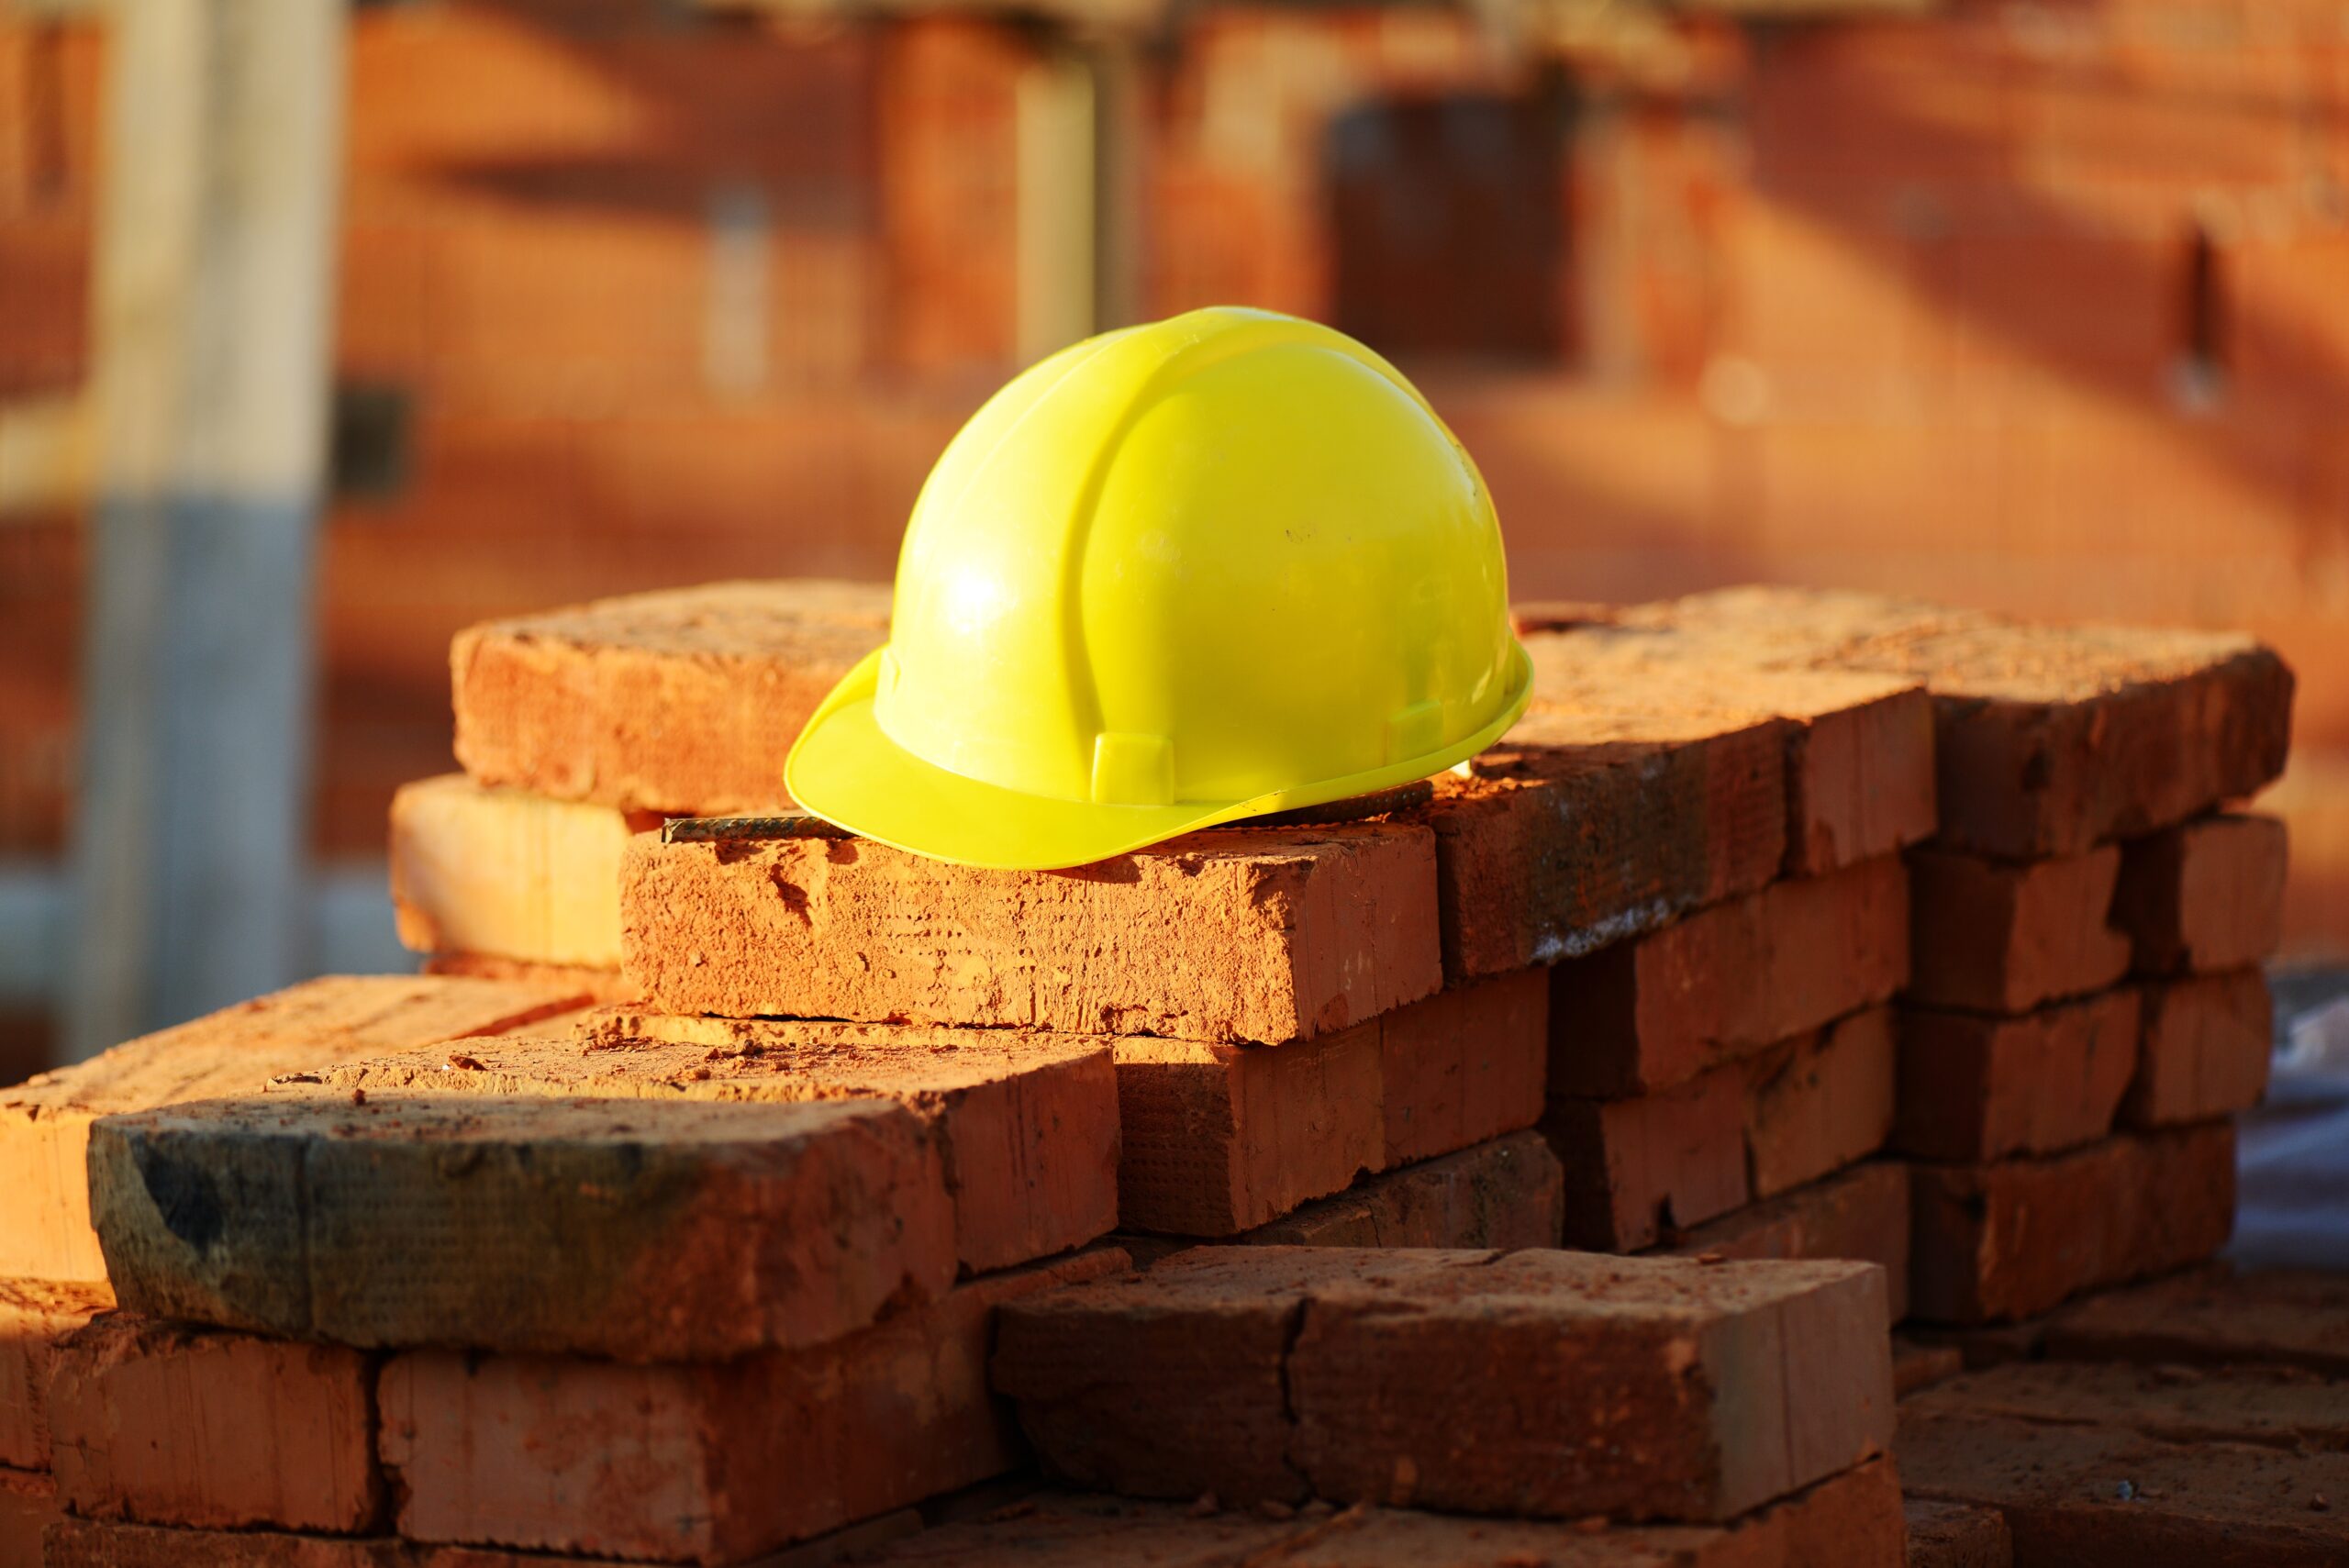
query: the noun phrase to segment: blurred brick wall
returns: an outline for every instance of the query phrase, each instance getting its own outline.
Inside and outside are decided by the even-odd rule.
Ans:
[[[2294,919],[2302,942],[2349,950],[2349,4],[2290,0],[1959,0],[1931,22],[1686,30],[1655,63],[1508,44],[1465,13],[1426,7],[1207,8],[1143,55],[1140,297],[1152,315],[1220,300],[1333,318],[1403,357],[1487,470],[1525,594],[1632,598],[1753,577],[1886,587],[2051,615],[2247,626],[2277,641],[2302,673],[2301,764],[2285,791],[2300,846]],[[335,507],[324,553],[320,848],[372,853],[393,784],[447,763],[445,640],[470,618],[595,594],[738,573],[885,574],[921,474],[963,416],[1016,367],[1016,95],[1043,45],[1034,29],[959,15],[852,27],[711,22],[647,0],[428,0],[356,16],[340,312],[340,373],[406,409],[406,482]],[[71,384],[80,373],[99,40],[83,27],[0,27],[0,396]],[[55,847],[67,788],[80,543],[72,518],[0,521],[0,855]]]
[[[1627,269],[1677,303],[1666,316],[1708,326],[1693,398],[1670,395],[1687,345],[1663,335],[1646,400],[1558,395],[1546,411],[1500,387],[1468,389],[1450,410],[1503,501],[1521,590],[1622,597],[1753,576],[1890,589],[2047,615],[2249,628],[2278,643],[2300,672],[2296,776],[2278,797],[2295,820],[2295,942],[2349,950],[2349,6],[2279,0],[2122,0],[2032,6],[1980,0],[1931,21],[1757,31],[1728,101],[1688,101],[1684,128],[1730,128],[1730,138],[1645,193],[1701,224],[1709,266],[1669,291],[1647,252]]]
[[[61,392],[81,379],[86,326],[87,242],[96,179],[95,138],[101,59],[96,39],[87,28],[22,23],[0,28],[0,398]],[[72,697],[82,558],[77,519],[62,516],[0,517],[0,855],[45,849],[61,840],[73,751]],[[18,1032],[0,1024],[0,1040]]]

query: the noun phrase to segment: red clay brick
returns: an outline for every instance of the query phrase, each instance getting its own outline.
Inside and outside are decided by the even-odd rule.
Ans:
[[[64,1517],[53,1478],[45,1473],[0,1469],[0,1562],[29,1568],[55,1560],[43,1557],[42,1537],[46,1527],[62,1522]],[[68,1568],[80,1568],[69,1562]]]
[[[729,1562],[995,1476],[1019,1462],[1018,1439],[986,1389],[990,1320],[1009,1302],[1125,1269],[1125,1254],[1108,1249],[967,1282],[939,1300],[897,1313],[854,1337],[808,1351],[766,1352],[728,1364],[649,1365],[421,1351],[393,1358],[380,1380],[383,1462],[400,1481],[396,1526],[408,1538],[707,1563]]]
[[[50,1400],[57,1478],[62,1500],[77,1516],[198,1528],[271,1528],[351,1534],[372,1526],[382,1504],[383,1488],[373,1452],[373,1359],[346,1348],[190,1328],[118,1312],[100,1317],[60,1345]]]
[[[2227,973],[2195,975],[2142,985],[2143,1032],[2136,1074],[2119,1110],[2121,1124],[2140,1128],[2167,1126],[2228,1116],[2259,1103],[2267,1084],[2273,1052],[2273,1002],[2265,974],[2255,968]]]
[[[1679,1235],[1660,1254],[1683,1257],[1714,1256],[1736,1260],[1859,1260],[1876,1263],[1884,1269],[1889,1316],[1894,1322],[1907,1317],[1910,1260],[1910,1198],[1908,1168],[1897,1162],[1871,1162],[1780,1196],[1740,1209]]]
[[[1965,1325],[2008,1320],[2044,1311],[2085,1290],[2156,1273],[2209,1257],[2223,1244],[2232,1228],[2234,1195],[2234,1137],[2231,1124],[2216,1123],[2154,1133],[2121,1135],[2065,1154],[1960,1166],[1916,1164],[1913,1173],[1911,1306],[1920,1318]]]
[[[1435,920],[1433,839],[1421,828],[1374,824],[1315,829],[1209,831],[1074,871],[1017,873],[949,865],[867,841],[817,838],[662,844],[648,837],[629,845],[622,894],[628,973],[665,1011],[740,1017],[776,1015],[1035,1028],[1221,1041],[1279,1042],[1333,1032],[1435,992],[1442,981]]]
[[[897,1306],[941,1293],[955,1277],[954,1218],[935,1138],[918,1116],[887,1100],[741,1105],[554,1098],[459,1099],[438,1095],[337,1095],[315,1089],[104,1119],[91,1132],[91,1196],[117,1293],[126,1307],[164,1317],[364,1346],[444,1345],[655,1360],[723,1356],[837,1339]]]
[[[2045,1002],[2102,990],[2128,973],[2129,938],[2107,924],[2121,859],[2117,846],[2104,846],[2083,854],[2015,866],[1932,849],[1909,854],[1913,961],[1909,990],[1910,999],[1929,1005],[2004,1014],[2022,1013]]]
[[[1772,718],[1786,720],[1785,793],[1787,813],[1785,873],[1814,875],[1897,851],[1931,836],[1935,827],[1932,702],[1921,684],[1903,678],[1853,672],[1760,667],[1767,653],[1744,658],[1734,638],[1692,638],[1654,627],[1630,628],[1601,621],[1561,630],[1530,632],[1523,638],[1536,671],[1533,706],[1594,728],[1609,727],[1608,739],[1678,740],[1730,733]]]
[[[1079,1493],[1046,1493],[995,1517],[924,1532],[896,1544],[874,1560],[877,1568],[1090,1568],[1111,1562],[1164,1568],[1232,1568],[1244,1563],[1274,1562],[1303,1568],[1793,1568],[1831,1562],[1839,1568],[1902,1568],[1901,1508],[1897,1473],[1889,1457],[1878,1457],[1724,1526],[1597,1526],[1595,1521],[1497,1520],[1380,1507],[1279,1519],[1256,1512],[1202,1513],[1187,1505],[1141,1503]]]
[[[1280,1044],[1209,1044],[1136,1036],[1114,1041],[1125,1145],[1119,1167],[1119,1219],[1129,1228],[1189,1237],[1231,1237],[1351,1185],[1359,1174],[1447,1152],[1532,1125],[1541,1114],[1541,1074],[1549,1048],[1542,1024],[1549,982],[1536,970],[1445,990],[1340,1033]]]
[[[1903,1411],[1898,1446],[1908,1495],[1998,1507],[2010,1529],[2017,1564],[2062,1564],[2082,1568],[2310,1568],[2339,1563],[2349,1546],[2349,1529],[2335,1500],[2349,1491],[2349,1453],[2305,1451],[2235,1442],[2174,1444],[2113,1428],[2058,1426],[1987,1416],[1955,1416]]]
[[[1228,1237],[1280,1217],[1302,1203],[1342,1190],[1362,1172],[1384,1165],[1385,1126],[1379,1024],[1375,1020],[1336,1034],[1277,1046],[1229,1045],[1131,1036],[1113,1042],[1123,1142],[1118,1178],[1119,1219],[1128,1228],[1186,1236]]]
[[[1854,1464],[1882,1448],[1891,1405],[1888,1351],[1865,1349],[1883,1342],[1882,1273],[1864,1265],[1626,1260],[1545,1250],[1508,1252],[1202,1247],[1164,1261],[1151,1271],[1022,1301],[1003,1312],[994,1364],[996,1388],[1013,1398],[1048,1470],[1085,1485],[1141,1496],[1382,1503],[1543,1518],[1613,1517],[1722,1520]],[[1514,1411],[1509,1421],[1477,1425],[1475,1442],[1436,1440],[1480,1408]]]
[[[305,1078],[339,1092],[708,1101],[768,1105],[870,1096],[902,1103],[933,1129],[954,1211],[957,1256],[965,1271],[986,1272],[1068,1250],[1096,1239],[1116,1225],[1119,1142],[1119,1093],[1109,1042],[1099,1038],[799,1020],[732,1020],[607,1008],[575,1015],[570,1036],[509,1035],[468,1042],[462,1069],[451,1070],[448,1051],[414,1052],[348,1062]]]
[[[2054,1360],[2014,1362],[1963,1375],[1916,1396],[1910,1404],[1918,1414],[1996,1417],[2047,1424],[2115,1428],[2181,1444],[2238,1440],[2279,1447],[2349,1451],[2349,1403],[2339,1382],[2301,1368],[2276,1366],[2202,1368]]]
[[[2221,813],[2126,843],[2113,905],[2113,923],[2128,934],[2132,943],[2134,973],[2152,976],[2225,970],[2259,964],[2280,947],[2288,851],[2286,825],[2278,817]]]
[[[2349,1278],[2336,1273],[2273,1270],[2235,1279],[2221,1270],[2203,1270],[2132,1288],[2105,1293],[2066,1307],[2046,1322],[2045,1347],[2048,1355],[2077,1359],[2210,1365],[2272,1365],[2299,1368],[2336,1378],[2349,1376]]]
[[[59,1341],[114,1305],[113,1293],[103,1284],[0,1279],[0,1469],[46,1471],[50,1468],[50,1424],[47,1412],[48,1386]]]
[[[1562,1167],[1541,1133],[1521,1129],[1432,1160],[1363,1178],[1345,1192],[1308,1205],[1236,1239],[1243,1244],[1373,1248],[1516,1249],[1561,1246],[1564,1194]]]
[[[1940,840],[1951,849],[2024,860],[2077,853],[2105,840],[2134,836],[2188,819],[2224,801],[2246,797],[2280,773],[2288,742],[2294,676],[2270,648],[2237,634],[2032,624],[1905,601],[1784,588],[1738,588],[1655,606],[1645,617],[1677,628],[1734,632],[1788,663],[1896,674],[1923,682],[1933,695]]]
[[[420,953],[472,952],[541,964],[617,970],[620,964],[619,870],[622,849],[632,833],[659,828],[659,817],[481,786],[461,774],[446,774],[404,785],[393,798],[390,832],[391,892],[401,942]]]
[[[788,804],[782,779],[785,756],[813,711],[852,665],[885,639],[889,591],[878,584],[788,581],[726,583],[621,597],[466,628],[451,647],[457,759],[474,779],[551,797],[680,815],[755,813]]]
[[[1384,1163],[1390,1166],[1441,1155],[1532,1124],[1542,1111],[1548,1055],[1549,975],[1537,969],[1453,987],[1379,1018],[1385,1132]]]
[[[1909,976],[1908,880],[1899,858],[1886,857],[1820,877],[1777,882],[1755,894],[1697,912],[1656,932],[1556,966],[1552,970],[1550,1092],[1616,1097],[1669,1086],[1722,1062],[1746,1055],[1888,998]]]
[[[545,964],[484,954],[456,952],[429,954],[422,959],[419,971],[426,975],[473,978],[556,989],[580,996],[587,1005],[608,1005],[641,1002],[640,990],[628,983],[618,969]]]
[[[2018,1018],[1998,1018],[1913,1006],[1901,1009],[1898,1115],[1892,1145],[1905,1154],[1945,1162],[1983,1162],[2018,1154],[2046,1154],[2084,1144],[2108,1134],[2138,1066],[2141,1012],[2137,992],[2126,988],[2073,1002],[2054,1004]]]
[[[1732,1065],[1656,1093],[1616,1100],[1559,1099],[1552,1101],[1540,1125],[1564,1169],[1564,1239],[1569,1247],[1624,1252],[1645,1247],[1674,1229],[1698,1224],[1744,1205],[1751,1195],[1744,1140],[1747,1097],[1743,1076]]]
[[[1888,1009],[1874,1008],[1712,1070],[1673,1088],[1621,1100],[1553,1100],[1542,1125],[1566,1170],[1566,1234],[1571,1244],[1606,1251],[1631,1251],[1827,1175],[1880,1149],[1891,1126],[1894,1102],[1894,1046]]]
[[[2218,633],[2013,627],[1912,643],[1887,662],[1899,673],[1924,675],[1937,700],[1941,837],[1954,847],[2011,856],[2058,855],[2181,820],[2221,802],[2249,795],[2280,773],[2288,739],[2293,673],[2271,650],[2244,636]]]
[[[1511,971],[1587,952],[1657,927],[1687,910],[1758,889],[1776,874],[1785,858],[1785,724],[1774,719],[1718,735],[1664,741],[1593,738],[1553,714],[1537,713],[1470,763],[1467,775],[1445,774],[1435,781],[1436,799],[1402,817],[1435,832],[1443,968],[1449,981]]]
[[[628,1568],[608,1559],[417,1543],[387,1536],[332,1537],[262,1530],[215,1531],[61,1518],[47,1534],[48,1558],[32,1558],[56,1568]],[[921,1517],[903,1509],[779,1552],[762,1556],[743,1568],[832,1568],[921,1529]]]
[[[1537,971],[1445,990],[1335,1035],[1272,1047],[1128,1037],[1114,1041],[1124,1145],[1119,1172],[1120,1220],[1129,1228],[1184,1236],[1225,1238],[1274,1220],[1307,1201],[1342,1191],[1361,1173],[1453,1151],[1531,1125],[1542,1114],[1547,979]]]
[[[1882,1148],[1893,1126],[1897,1052],[1892,1011],[1879,1006],[1851,1016],[1815,1032],[1782,1043],[1738,1064],[1747,1082],[1743,1140],[1753,1197],[1769,1198],[1831,1173]]]
[[[2012,1540],[2004,1518],[1995,1507],[1919,1498],[1906,1502],[1907,1568],[2014,1568]]]
[[[505,1030],[585,1005],[579,992],[469,979],[370,976],[315,980],[119,1046],[97,1058],[0,1092],[0,1185],[13,1199],[0,1213],[0,1277],[102,1281],[107,1273],[91,1223],[85,1158],[90,1124],[97,1117],[256,1090],[273,1075],[356,1056]]]

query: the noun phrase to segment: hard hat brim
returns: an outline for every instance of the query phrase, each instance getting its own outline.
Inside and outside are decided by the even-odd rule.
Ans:
[[[932,764],[902,748],[883,730],[873,707],[884,650],[874,651],[852,669],[815,713],[785,761],[785,785],[801,807],[862,837],[947,862],[1005,870],[1052,870],[1087,864],[1146,847],[1197,828],[1388,788],[1442,772],[1493,744],[1523,712],[1532,691],[1530,662],[1522,648],[1514,646],[1508,697],[1486,726],[1442,750],[1372,771],[1229,802],[1179,802],[1163,806],[1103,805],[1029,795],[966,777]]]

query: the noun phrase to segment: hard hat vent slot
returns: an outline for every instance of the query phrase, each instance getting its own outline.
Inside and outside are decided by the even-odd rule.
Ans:
[[[1103,731],[1096,736],[1091,783],[1091,799],[1099,805],[1162,806],[1174,801],[1174,762],[1171,739],[1165,736]]]
[[[1444,709],[1442,703],[1429,700],[1394,713],[1387,721],[1385,762],[1391,763],[1402,762],[1440,750],[1443,742]]]

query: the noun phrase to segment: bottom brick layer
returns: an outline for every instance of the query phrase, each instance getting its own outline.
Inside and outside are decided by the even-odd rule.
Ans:
[[[1522,1518],[1729,1520],[1878,1452],[1892,1390],[1881,1271],[1845,1262],[1698,1263],[1568,1252],[1225,1247],[1193,1249],[1141,1273],[1008,1302],[999,1314],[992,1372],[1050,1474],[1128,1496],[1301,1505],[1313,1498]]]
[[[1003,1473],[1019,1462],[1018,1440],[985,1382],[991,1314],[1011,1299],[1125,1269],[1124,1252],[1104,1249],[967,1282],[939,1300],[896,1312],[875,1326],[826,1345],[712,1364],[638,1366],[587,1360],[410,1352],[393,1358],[381,1378],[383,1462],[399,1476],[396,1527],[410,1539],[661,1560],[732,1562]]]
[[[63,1518],[56,1489],[50,1477],[42,1473],[0,1469],[0,1563],[14,1568],[31,1568],[42,1562],[41,1540],[45,1527]]]
[[[608,1559],[518,1553],[481,1548],[421,1544],[386,1537],[351,1538],[262,1531],[216,1531],[59,1518],[47,1532],[45,1558],[38,1540],[29,1558],[0,1554],[5,1568],[631,1568],[631,1564]],[[740,1564],[737,1568],[830,1568],[837,1563],[870,1561],[870,1553],[921,1529],[920,1516],[907,1509]],[[0,1518],[6,1518],[6,1483],[0,1480]],[[12,1543],[0,1522],[0,1549]]]
[[[1908,1534],[1907,1568],[2013,1568],[2012,1541],[2003,1516],[1997,1509],[1987,1507],[1920,1498],[1909,1501],[1905,1508]]]
[[[1897,1451],[1910,1496],[1996,1508],[2010,1530],[2015,1568],[2207,1568],[2234,1564],[2299,1568],[2349,1561],[2349,1385],[2296,1369],[2270,1367],[2196,1373],[2118,1363],[2014,1363],[1952,1380],[1907,1399],[1901,1407]]]
[[[204,1528],[262,1527],[352,1533],[371,1528],[380,1509],[382,1490],[373,1450],[373,1362],[352,1349],[157,1321],[129,1311],[103,1315],[60,1342],[50,1388],[54,1470],[62,1496],[79,1516]]]
[[[1386,1509],[1308,1510],[1280,1519],[1258,1514],[1204,1513],[1184,1505],[1138,1503],[1086,1495],[1049,1495],[990,1520],[943,1528],[905,1540],[871,1561],[874,1568],[1095,1568],[1109,1563],[1163,1568],[1242,1568],[1276,1562],[1286,1568],[1791,1568],[1832,1562],[1839,1568],[1898,1568],[1903,1562],[1901,1502],[1891,1462],[1878,1458],[1721,1527],[1594,1527],[1588,1524],[1486,1519]]]
[[[2064,1155],[1958,1166],[1914,1165],[1910,1310],[1927,1320],[1964,1325],[2009,1320],[2044,1312],[2080,1292],[2181,1267],[2214,1254],[2231,1233],[2234,1203],[2234,1137],[2232,1123],[2214,1123],[2149,1134],[2118,1136]]]
[[[2096,1296],[2066,1307],[2045,1322],[2045,1350],[2048,1356],[2172,1364],[2291,1366],[2349,1381],[2349,1275],[2290,1271],[2262,1273],[2236,1279],[2216,1267]]]

